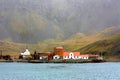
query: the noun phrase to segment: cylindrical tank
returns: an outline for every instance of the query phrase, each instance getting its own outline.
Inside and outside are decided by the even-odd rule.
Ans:
[[[62,47],[55,47],[54,50],[54,54],[56,55],[63,56],[64,50],[64,48]]]

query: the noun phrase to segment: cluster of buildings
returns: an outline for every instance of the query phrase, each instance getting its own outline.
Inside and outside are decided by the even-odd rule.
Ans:
[[[9,55],[2,55],[2,49],[0,52],[0,59],[8,60],[12,60],[11,56]]]
[[[94,58],[94,59],[99,57],[99,55],[87,54],[82,54],[79,52],[65,52],[63,47],[55,47],[53,52],[39,53],[38,54],[35,50],[34,54],[30,54],[30,52],[27,48],[26,51],[23,53],[20,54],[24,57],[29,56],[31,56],[33,60],[62,60],[60,59],[65,60],[70,60],[68,59],[77,60],[82,59],[86,60],[87,59]]]

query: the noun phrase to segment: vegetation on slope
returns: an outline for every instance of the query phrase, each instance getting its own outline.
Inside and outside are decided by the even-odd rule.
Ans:
[[[120,28],[118,27],[119,28],[114,27],[110,27],[106,29],[105,29],[102,31],[92,35],[85,35],[81,33],[77,33],[71,36],[71,37],[64,41],[61,41],[61,39],[59,37],[55,39],[49,39],[42,41],[44,42],[40,42],[37,44],[24,44],[16,43],[5,41],[0,41],[0,49],[3,50],[4,55],[5,54],[12,54],[10,53],[16,54],[14,53],[18,54],[25,50],[25,48],[27,48],[32,52],[30,53],[34,53],[35,49],[38,52],[53,52],[54,47],[59,46],[63,46],[65,49],[65,51],[81,51],[79,52],[84,53],[97,54],[102,53],[106,55],[104,56],[109,56],[113,55],[115,56],[119,55],[120,57],[120,44],[119,46],[120,42],[119,43],[120,39],[120,31],[119,33]]]

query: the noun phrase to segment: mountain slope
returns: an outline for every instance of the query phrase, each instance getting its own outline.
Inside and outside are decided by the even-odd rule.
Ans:
[[[78,33],[82,33],[86,35],[97,32],[101,30],[110,26],[116,26],[120,25],[120,5],[120,1],[108,0],[97,0],[99,1],[93,0],[0,0],[0,35],[0,40],[6,39],[10,38],[9,39],[14,42],[25,43],[35,43],[43,41],[49,39],[56,39],[56,37],[60,35],[61,36],[61,40],[64,40],[68,38],[72,35]]]
[[[38,53],[39,52],[49,52],[47,51],[53,52],[54,47],[59,46],[63,46],[65,49],[65,51],[80,51],[82,55],[83,54],[85,53],[92,54],[97,54],[102,53],[106,56],[120,56],[120,44],[119,46],[120,42],[119,43],[120,39],[120,27],[108,27],[110,28],[105,28],[105,29],[101,31],[96,33],[97,34],[93,34],[89,36],[87,35],[82,34],[84,33],[77,33],[73,35],[71,35],[71,37],[66,40],[61,42],[61,41],[54,39],[50,39],[44,40],[44,41],[37,44],[23,44],[11,42],[5,41],[0,41],[0,48],[3,52],[3,54],[18,54],[25,50],[25,48],[28,48],[32,54],[36,49]]]
[[[110,36],[111,35],[107,36],[106,36],[99,40],[89,44],[77,50],[78,51],[80,51],[84,53],[89,53],[98,54],[102,52],[103,53],[105,53],[105,55],[114,55],[115,56],[120,55],[119,51],[120,49],[119,40],[120,42],[120,32],[114,32],[114,34],[113,34]],[[120,30],[119,27],[118,29]]]
[[[95,34],[89,36],[85,36],[81,38],[78,39],[78,37],[81,37],[78,35],[77,34],[75,38],[75,35],[71,37],[74,37],[67,40],[65,40],[63,45],[66,49],[68,51],[80,51],[82,53],[96,53],[96,54],[101,52],[105,52],[109,54],[110,52],[111,54],[111,50],[113,51],[112,49],[120,39],[120,34],[119,30],[120,32],[120,27],[108,27],[110,28],[105,28],[105,29],[99,32],[98,32]]]

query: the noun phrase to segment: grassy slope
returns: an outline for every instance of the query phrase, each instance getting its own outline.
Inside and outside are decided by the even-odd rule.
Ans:
[[[22,44],[10,42],[4,41],[0,41],[0,49],[3,50],[4,55],[5,54],[18,54],[25,50],[26,46],[31,52],[32,53],[33,53],[35,49],[36,50],[38,51],[36,52],[42,52],[53,51],[53,48],[57,46],[64,46],[66,52],[67,51],[80,51],[82,53],[96,53],[105,52],[107,56],[108,55],[112,54],[113,51],[114,54],[112,55],[116,55],[118,51],[119,47],[120,46],[116,44],[120,41],[120,31],[119,33],[120,28],[118,28],[112,27],[108,28],[102,31],[92,35],[87,36],[81,33],[78,33],[73,35],[68,39],[62,42],[54,40],[55,39],[49,39],[44,41],[44,42],[36,44]]]
[[[83,47],[78,50],[86,53],[87,51],[87,53],[90,52],[99,52],[104,51],[102,52],[110,53],[111,49],[117,44],[116,42],[120,40],[120,33],[109,37],[107,37],[105,39],[97,41],[93,43],[89,44],[84,47]]]
[[[0,41],[0,50],[2,50],[2,54],[5,54],[3,55],[8,54],[17,55],[22,49],[24,45],[22,44],[15,43],[6,41]]]

